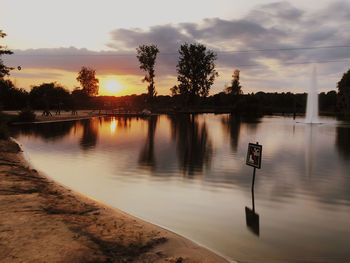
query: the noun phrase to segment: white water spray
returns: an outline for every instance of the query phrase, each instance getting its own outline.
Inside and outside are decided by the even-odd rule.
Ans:
[[[313,69],[311,84],[309,88],[309,91],[307,97],[307,101],[306,116],[305,123],[319,123],[318,117],[319,113],[318,106],[318,96],[317,81],[317,77],[316,66],[314,66]]]

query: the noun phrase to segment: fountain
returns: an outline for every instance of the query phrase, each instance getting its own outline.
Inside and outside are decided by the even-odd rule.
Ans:
[[[319,123],[318,114],[318,94],[317,87],[316,70],[316,66],[314,66],[313,71],[311,85],[310,84],[309,91],[307,97],[307,101],[306,116],[305,123]]]

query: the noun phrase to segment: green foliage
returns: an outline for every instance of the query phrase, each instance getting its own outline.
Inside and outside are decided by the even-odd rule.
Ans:
[[[9,50],[5,47],[0,45],[0,79],[4,77],[5,76],[9,75],[10,70],[14,69],[3,64],[3,62],[1,58],[2,55],[7,54],[13,54],[13,52]],[[1,29],[0,32],[0,38],[4,38],[6,35]]]
[[[156,92],[154,83],[155,71],[154,69],[156,57],[159,52],[159,50],[156,45],[141,45],[136,49],[137,51],[137,57],[140,63],[140,69],[144,70],[147,73],[142,81],[145,82],[145,81],[149,83],[148,88],[148,95],[150,100],[152,100],[154,96],[155,97],[157,93]]]
[[[188,99],[188,103],[192,102],[195,97],[199,96],[206,97],[209,93],[210,88],[214,82],[215,78],[219,75],[215,69],[215,65],[214,62],[217,57],[215,53],[207,49],[204,45],[200,44],[188,44],[186,43],[180,46],[179,52],[180,56],[178,63],[176,67],[177,69],[179,85],[172,88],[171,90],[173,94],[180,94]]]
[[[26,109],[22,109],[19,113],[17,117],[16,121],[21,122],[31,122],[35,121],[36,117],[35,113],[29,108],[24,108]]]
[[[241,86],[239,80],[240,77],[239,76],[240,72],[237,68],[232,75],[233,78],[230,86],[226,87],[226,92],[229,94],[233,95],[237,95],[242,94]]]
[[[350,69],[345,73],[343,74],[342,78],[337,84],[338,92],[339,95],[338,106],[342,111],[346,111],[349,112],[350,110]]]
[[[96,72],[94,69],[86,67],[83,66],[78,74],[77,81],[79,81],[83,89],[83,93],[84,92],[89,96],[94,96],[98,95],[99,87],[99,81],[95,76]]]

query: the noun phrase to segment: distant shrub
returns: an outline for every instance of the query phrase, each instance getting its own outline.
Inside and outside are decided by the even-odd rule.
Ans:
[[[21,110],[17,117],[17,121],[22,122],[30,122],[35,121],[36,117],[36,116],[34,112],[34,111],[29,108],[26,108]]]

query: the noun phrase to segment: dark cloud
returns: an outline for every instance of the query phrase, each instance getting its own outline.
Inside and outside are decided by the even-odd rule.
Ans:
[[[258,24],[244,19],[240,20],[234,20],[230,21],[217,18],[211,19],[204,19],[204,25],[200,27],[199,26],[195,27],[188,27],[188,24],[184,29],[190,35],[195,39],[218,42],[216,41],[230,41],[235,40],[244,41],[253,38],[261,38],[261,37],[277,35],[282,32],[278,32],[274,29],[267,29],[263,27]]]
[[[261,5],[254,9],[246,16],[249,21],[254,21],[257,23],[267,25],[284,23],[285,22],[291,22],[296,21],[301,19],[305,12],[302,10],[296,8],[289,3],[284,1],[285,2],[279,2]]]
[[[107,45],[113,48],[120,49],[120,48],[128,50],[132,49],[134,51],[136,47],[142,44],[155,44],[164,52],[172,52],[177,51],[180,45],[185,42],[192,42],[194,37],[189,37],[181,31],[181,27],[173,26],[175,25],[167,24],[169,25],[152,26],[148,31],[144,31],[140,29],[118,29],[114,30],[110,33],[112,42]]]

